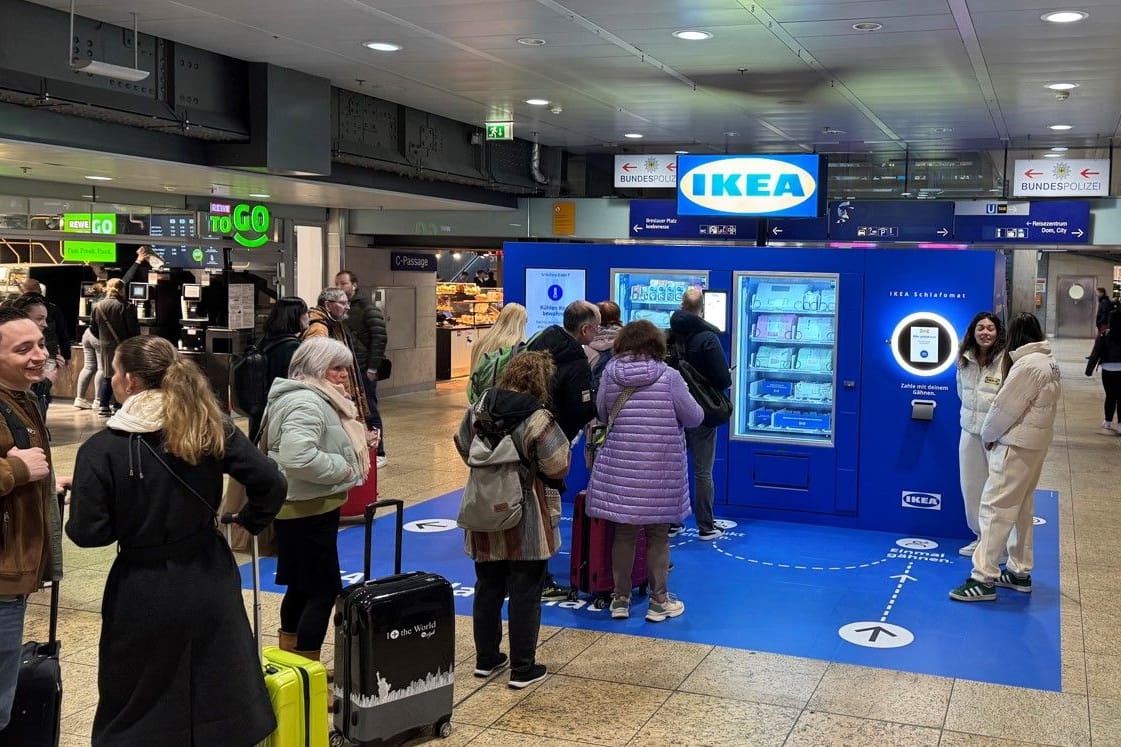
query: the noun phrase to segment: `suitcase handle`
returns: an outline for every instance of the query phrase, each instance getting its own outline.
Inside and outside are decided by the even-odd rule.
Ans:
[[[401,571],[404,501],[397,499],[383,499],[367,505],[365,509],[364,577],[366,581],[371,580],[373,528],[375,516],[379,508],[395,508],[396,519],[395,526],[395,552],[394,573],[400,575]]]
[[[259,561],[259,549],[257,535],[251,535],[251,554],[253,593],[253,631],[259,654],[263,653],[261,633],[262,622],[261,587]],[[232,545],[231,529],[233,524],[239,523],[235,514],[227,513],[219,517],[220,524],[224,525],[227,544]]]

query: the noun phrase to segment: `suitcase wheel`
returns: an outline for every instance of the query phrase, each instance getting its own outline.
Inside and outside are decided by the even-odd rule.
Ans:
[[[444,718],[437,722],[434,727],[435,734],[442,738],[446,738],[450,736],[451,732],[450,718]]]
[[[337,731],[332,731],[330,735],[329,742],[330,747],[351,747],[351,743],[345,738],[343,734]]]
[[[568,593],[568,601],[577,601],[578,597],[578,593],[577,588],[571,587]]]
[[[601,596],[597,596],[592,603],[592,607],[597,610],[606,609],[610,603],[610,599]]]

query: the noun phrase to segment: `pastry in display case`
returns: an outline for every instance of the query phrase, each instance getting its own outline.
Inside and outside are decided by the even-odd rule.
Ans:
[[[503,304],[503,293],[501,288],[483,288],[474,283],[438,283],[436,288],[437,298],[437,322],[439,326],[450,327],[476,327],[493,325]]]
[[[661,329],[668,329],[671,314],[679,308],[685,291],[691,287],[704,291],[708,286],[708,271],[637,269],[611,269],[611,298],[619,305],[623,324],[642,319],[649,320]]]
[[[769,274],[740,272],[735,274],[737,351],[734,438],[806,442],[827,445],[832,444],[835,388],[834,371],[837,312],[836,300],[838,280],[835,275]]]

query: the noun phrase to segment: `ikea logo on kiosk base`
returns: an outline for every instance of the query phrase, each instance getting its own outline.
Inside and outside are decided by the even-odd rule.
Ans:
[[[681,156],[678,160],[678,215],[716,215],[814,217],[821,212],[822,157],[817,155],[739,156]]]
[[[902,507],[918,509],[933,510],[941,510],[942,504],[942,494],[913,491],[902,491]]]

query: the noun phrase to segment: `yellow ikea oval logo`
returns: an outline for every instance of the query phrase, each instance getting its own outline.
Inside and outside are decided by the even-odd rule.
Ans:
[[[788,211],[810,200],[817,201],[817,178],[804,168],[788,161],[763,157],[733,157],[705,162],[687,171],[679,177],[679,196],[708,212],[745,215],[774,215]]]

